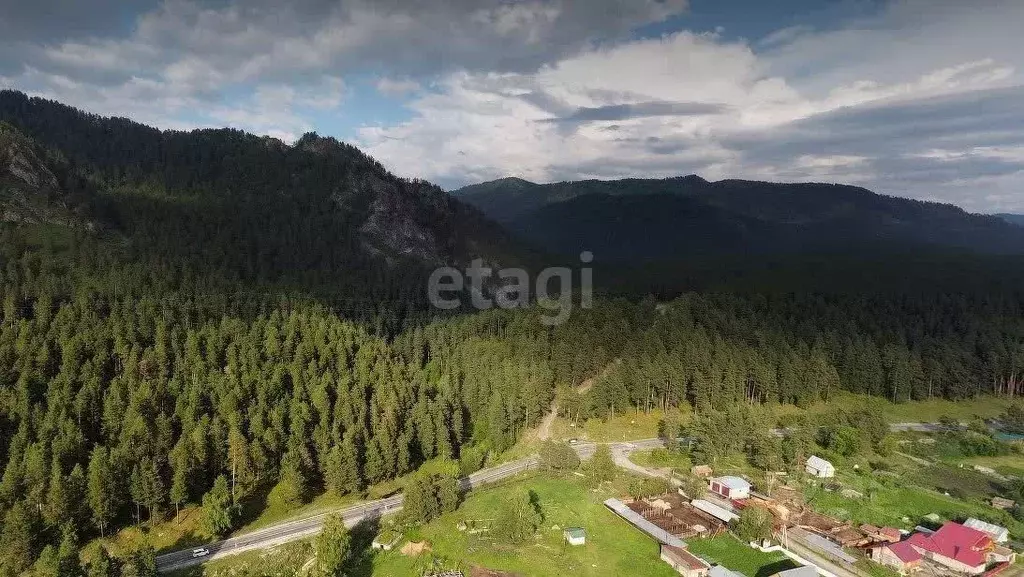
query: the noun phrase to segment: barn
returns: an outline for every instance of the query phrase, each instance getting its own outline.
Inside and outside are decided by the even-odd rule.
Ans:
[[[750,498],[751,484],[742,478],[735,476],[724,476],[710,480],[710,488],[711,492],[731,500],[742,499]]]

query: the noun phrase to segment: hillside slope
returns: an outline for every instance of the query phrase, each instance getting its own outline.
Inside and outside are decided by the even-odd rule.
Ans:
[[[447,192],[427,182],[396,177],[380,164],[351,145],[309,133],[290,146],[274,139],[231,130],[162,131],[124,119],[98,117],[61,104],[10,91],[0,91],[0,120],[37,143],[40,151],[67,159],[68,166],[77,176],[87,176],[101,190],[97,193],[108,205],[102,221],[130,237],[139,246],[148,246],[163,257],[176,256],[203,263],[212,258],[244,278],[276,279],[281,277],[324,276],[328,270],[348,276],[382,266],[402,274],[405,267],[429,268],[446,263],[462,263],[479,256],[489,262],[521,263],[524,253],[509,236],[477,209],[452,198]],[[34,205],[59,205],[58,195],[40,190]]]
[[[54,224],[72,227],[92,227],[84,214],[90,194],[86,181],[72,176],[64,160],[49,153],[9,125],[0,121],[0,221],[33,224]]]
[[[796,253],[834,251],[892,251],[918,247],[960,249],[993,254],[1024,254],[1024,230],[996,217],[971,214],[955,206],[880,195],[861,187],[827,184],[783,184],[738,180],[708,181],[695,175],[657,180],[582,181],[540,185],[510,178],[466,187],[453,193],[459,198],[474,205],[534,243],[559,252],[593,251],[600,257],[633,260],[649,260],[694,253]]]

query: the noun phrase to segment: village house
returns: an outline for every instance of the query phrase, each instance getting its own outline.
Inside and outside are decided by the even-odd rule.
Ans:
[[[751,485],[748,481],[736,476],[722,476],[724,477],[715,478],[710,481],[710,491],[718,495],[731,500],[740,500],[749,498],[751,489]]]
[[[707,577],[710,569],[710,565],[683,548],[665,544],[660,544],[660,558],[667,563],[681,575],[685,577]]]
[[[997,547],[991,536],[982,531],[953,522],[946,522],[940,529],[929,535],[921,532],[913,534],[907,541],[925,559],[936,563],[956,572],[977,575],[984,574],[987,564],[1005,562],[1011,563],[1015,561],[1015,553],[1004,547]]]
[[[835,476],[835,469],[831,462],[817,456],[812,455],[806,460],[805,471],[811,475],[820,478],[830,478]]]
[[[911,545],[910,541],[904,541],[883,546],[875,547],[870,550],[871,554],[871,559],[883,565],[891,568],[903,575],[908,575],[921,569],[921,561],[923,557],[921,553]]]

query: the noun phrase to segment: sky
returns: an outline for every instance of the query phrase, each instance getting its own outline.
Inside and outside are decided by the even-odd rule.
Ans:
[[[974,212],[1024,212],[1024,0],[357,0],[31,0],[0,0],[0,86],[61,101],[98,114],[126,117],[166,129],[228,126],[293,141],[309,130],[357,145],[400,176],[428,179],[449,188],[511,175],[538,182],[698,174],[710,180],[729,178],[852,183],[886,194],[954,203]]]

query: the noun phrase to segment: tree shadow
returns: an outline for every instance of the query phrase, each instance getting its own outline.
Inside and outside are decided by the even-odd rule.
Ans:
[[[240,509],[239,514],[235,522],[236,527],[243,527],[257,519],[267,508],[269,504],[269,496],[276,483],[272,482],[264,482],[258,484],[248,496],[240,500]]]
[[[350,577],[371,577],[373,570],[373,562],[377,552],[372,546],[373,540],[380,532],[380,517],[365,518],[350,529],[351,543],[351,560],[346,575]]]
[[[783,571],[798,567],[798,565],[793,561],[787,558],[761,567],[756,573],[755,577],[769,577]]]

